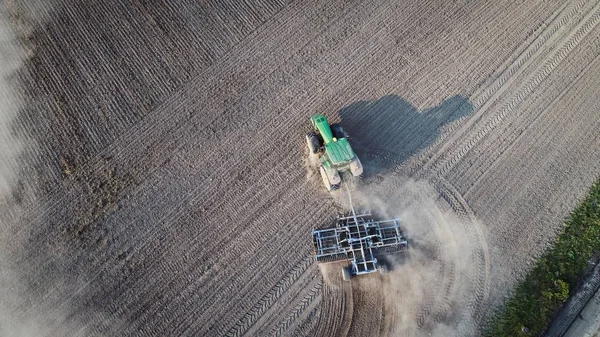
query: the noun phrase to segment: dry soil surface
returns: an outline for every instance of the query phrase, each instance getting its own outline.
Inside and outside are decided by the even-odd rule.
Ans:
[[[460,336],[477,335],[488,317],[561,228],[561,222],[600,173],[600,1],[337,1],[104,1],[7,1],[2,2],[1,142],[0,329],[1,335],[144,336]],[[334,215],[347,209],[343,196],[328,194],[307,163],[304,136],[309,129],[308,116],[319,111],[345,126],[366,170],[354,193],[361,207],[375,208],[390,216],[400,216],[411,243],[410,254],[393,258],[393,270],[384,277],[373,275],[342,283],[340,265],[317,266],[312,259],[311,228],[329,225]]]

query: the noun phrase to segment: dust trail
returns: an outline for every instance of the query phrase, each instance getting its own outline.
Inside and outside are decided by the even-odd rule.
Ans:
[[[318,178],[320,181],[320,176],[318,171],[318,167],[319,159],[317,155],[309,153],[307,149],[304,156],[303,157],[303,163],[306,170],[306,180],[309,181],[316,181]]]
[[[34,51],[20,41],[30,40],[33,29],[33,22],[47,20],[53,8],[52,1],[33,0],[25,1],[4,0],[0,2],[0,159],[0,206],[5,206],[9,201],[9,197],[18,177],[19,167],[19,159],[25,148],[34,147],[35,145],[32,140],[17,132],[15,128],[15,120],[21,110],[25,105],[24,99],[18,87],[16,76],[18,70],[23,67],[26,60],[33,56]]]
[[[23,144],[15,135],[12,129],[12,122],[17,115],[22,103],[16,92],[10,82],[12,76],[21,64],[21,54],[16,42],[14,34],[10,26],[6,12],[1,11],[0,14],[0,159],[0,195],[4,199],[9,193],[16,179],[16,171],[18,167],[16,163],[18,157],[23,148]]]
[[[34,16],[38,21],[49,15],[51,8],[48,1],[13,2],[8,0],[0,3],[0,336],[13,337],[45,336],[51,334],[61,334],[61,329],[55,330],[49,328],[58,321],[64,320],[68,313],[48,314],[50,308],[43,309],[39,305],[43,300],[32,296],[28,290],[28,284],[35,283],[35,276],[24,257],[24,252],[28,249],[33,249],[27,239],[27,222],[23,219],[44,208],[35,199],[36,191],[32,184],[21,183],[27,180],[24,157],[28,153],[35,153],[36,144],[24,135],[16,126],[18,115],[27,104],[20,89],[17,76],[32,53],[22,42],[27,39],[33,30],[32,24]],[[35,206],[32,211],[26,204]]]
[[[24,142],[18,138],[13,129],[13,122],[22,106],[22,102],[14,83],[13,76],[22,64],[23,54],[17,43],[16,36],[10,22],[6,8],[2,7],[0,11],[0,159],[0,215],[1,233],[0,256],[0,336],[34,336],[38,331],[33,324],[18,324],[14,312],[25,306],[21,296],[23,290],[19,273],[19,267],[15,260],[18,255],[18,248],[22,243],[15,239],[12,234],[19,224],[18,219],[22,216],[20,206],[14,199],[11,192],[16,183],[18,176],[18,159],[25,146]]]
[[[409,253],[389,255],[384,257],[391,265],[390,273],[382,279],[381,283],[375,282],[373,287],[359,290],[363,292],[372,292],[374,296],[383,292],[384,303],[379,303],[383,308],[383,324],[387,326],[387,336],[470,336],[477,335],[480,328],[478,324],[480,312],[474,296],[480,277],[484,277],[475,262],[481,249],[481,243],[468,240],[471,223],[455,214],[450,207],[445,207],[435,189],[426,181],[416,181],[389,174],[377,176],[377,182],[366,181],[358,184],[352,194],[353,204],[357,209],[365,208],[387,217],[400,217],[402,228],[409,241]],[[348,198],[337,198],[341,207],[349,209]],[[373,308],[358,308],[358,310],[373,310]],[[367,277],[381,277],[378,273]]]
[[[13,190],[19,177],[19,168],[18,161],[27,144],[14,130],[14,122],[23,106],[23,101],[19,94],[14,77],[18,69],[22,66],[25,53],[18,43],[16,31],[8,7],[11,3],[5,2],[0,9],[0,159],[0,214],[1,233],[0,250],[0,336],[33,336],[40,335],[41,330],[36,322],[31,320],[21,322],[16,312],[26,309],[27,304],[24,298],[25,290],[22,283],[21,268],[18,261],[21,249],[25,243],[23,238],[14,237],[20,224],[24,211],[13,195]]]

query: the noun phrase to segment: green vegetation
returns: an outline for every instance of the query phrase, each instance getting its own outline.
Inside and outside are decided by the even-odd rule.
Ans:
[[[563,230],[552,247],[541,257],[522,283],[518,285],[512,297],[487,329],[484,335],[498,337],[507,336],[538,336],[542,334],[553,317],[560,307],[567,299],[571,291],[576,290],[579,280],[588,269],[588,263],[595,253],[600,252],[600,179],[592,187],[587,197],[570,215]]]

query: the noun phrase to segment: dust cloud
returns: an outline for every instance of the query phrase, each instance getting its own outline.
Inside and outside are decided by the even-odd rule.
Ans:
[[[24,106],[24,100],[18,87],[15,76],[18,70],[24,66],[24,62],[34,54],[32,47],[21,42],[29,39],[33,31],[33,22],[39,22],[45,20],[49,17],[52,8],[51,1],[32,0],[19,2],[12,0],[0,1],[0,159],[0,206],[4,206],[8,201],[10,193],[16,182],[19,168],[19,158],[26,148],[35,146],[32,140],[25,137],[23,133],[16,130],[15,125],[15,120],[19,112]]]
[[[482,242],[474,238],[471,232],[474,225],[471,220],[461,218],[442,200],[432,185],[425,181],[416,181],[387,173],[379,176],[377,181],[358,184],[352,193],[353,205],[362,209],[368,209],[388,218],[400,217],[402,229],[409,241],[409,249],[408,253],[387,255],[384,261],[390,265],[390,273],[384,277],[382,283],[372,288],[368,287],[367,291],[382,292],[384,301],[382,311],[389,330],[388,336],[475,336],[481,331],[478,325],[481,315],[481,289],[486,280],[485,263],[481,263]],[[347,207],[347,198],[338,198]]]
[[[306,170],[306,180],[310,182],[311,181],[321,180],[320,175],[318,171],[318,165],[319,159],[317,155],[310,153],[307,148],[303,157],[303,164]]]
[[[27,21],[35,14],[39,18],[47,15],[50,9],[48,2],[30,2],[26,12],[23,2],[5,1],[0,3],[0,183],[0,336],[17,337],[44,336],[53,333],[60,333],[60,330],[50,331],[51,324],[67,316],[62,313],[49,314],[49,310],[40,310],[29,296],[26,285],[30,279],[25,277],[31,271],[27,261],[23,261],[23,253],[28,243],[26,238],[27,226],[24,220],[30,211],[24,204],[24,199],[29,204],[33,203],[35,192],[21,185],[18,193],[14,192],[22,176],[23,156],[35,147],[35,143],[23,135],[17,127],[16,120],[25,103],[16,78],[17,73],[25,64],[27,58],[31,56],[31,51],[21,43],[32,31]],[[35,209],[40,210],[41,204]],[[36,13],[30,12],[36,9]]]
[[[39,330],[34,322],[20,323],[15,314],[16,311],[24,309],[26,305],[22,295],[24,291],[21,281],[20,269],[17,261],[19,253],[19,248],[22,244],[19,239],[15,243],[15,234],[18,229],[19,219],[23,214],[19,204],[15,202],[11,192],[18,178],[18,159],[25,146],[24,141],[18,137],[14,131],[14,121],[23,105],[14,81],[13,77],[22,64],[23,56],[23,50],[19,47],[16,34],[6,7],[8,3],[3,3],[0,9],[0,159],[0,215],[1,233],[0,254],[0,336],[38,336]]]
[[[17,45],[15,37],[10,25],[8,17],[5,12],[0,11],[0,159],[0,194],[3,198],[8,195],[13,184],[16,178],[16,171],[18,167],[16,163],[23,146],[22,142],[16,137],[12,129],[12,122],[21,108],[21,100],[17,96],[17,92],[11,84],[11,77],[21,64],[21,55],[20,50]]]

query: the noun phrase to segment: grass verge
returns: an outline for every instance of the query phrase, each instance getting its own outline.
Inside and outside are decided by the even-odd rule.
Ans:
[[[539,336],[544,332],[551,320],[569,296],[572,291],[576,290],[583,275],[589,268],[588,263],[595,253],[600,252],[600,179],[592,186],[586,199],[581,202],[565,222],[564,228],[554,244],[536,263],[534,267],[526,277],[517,287],[514,293],[502,310],[488,326],[484,334],[490,337]]]

